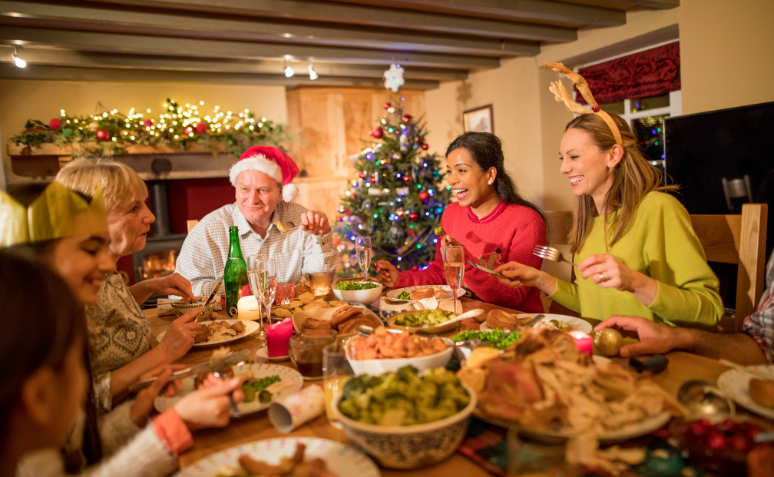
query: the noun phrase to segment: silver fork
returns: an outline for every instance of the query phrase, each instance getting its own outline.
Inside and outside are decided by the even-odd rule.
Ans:
[[[234,400],[233,395],[229,392],[229,397],[232,413],[235,418],[240,418],[241,415]],[[213,371],[214,376],[221,379],[225,381],[225,380],[229,379],[226,373],[222,371]]]
[[[556,249],[552,247],[544,246],[540,245],[536,245],[533,250],[533,254],[544,259],[555,262],[565,262],[570,264],[575,267],[579,266],[563,257],[562,253]]]

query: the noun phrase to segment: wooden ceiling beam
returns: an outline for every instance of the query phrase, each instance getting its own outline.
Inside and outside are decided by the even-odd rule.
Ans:
[[[510,0],[382,0],[381,5],[386,6],[444,12],[454,14],[470,14],[487,16],[512,21],[544,21],[600,27],[619,26],[626,23],[626,12],[608,8],[557,1],[525,0],[516,1]],[[343,3],[371,4],[372,0],[333,0]]]
[[[109,53],[100,53],[30,47],[20,50],[20,54],[32,68],[37,65],[111,69],[142,69],[151,70],[262,74],[284,76],[285,61],[277,60],[241,60],[210,58],[200,58],[194,59],[169,56],[125,55]],[[384,65],[360,65],[329,63],[314,64],[315,72],[321,76],[368,78],[383,79]],[[406,68],[404,75],[405,79],[421,79],[437,81],[444,80],[461,80],[467,78],[467,71],[416,67]],[[307,62],[286,62],[301,76],[308,76]],[[13,50],[10,46],[0,45],[0,62],[11,62]]]
[[[389,65],[393,61],[408,67],[415,66],[461,69],[487,69],[499,67],[498,58],[461,55],[451,55],[329,47],[302,45],[282,45],[267,43],[195,39],[140,35],[86,32],[10,26],[0,27],[0,43],[15,45],[42,45],[74,50],[98,52],[168,55],[182,57],[198,57],[248,59],[293,59],[302,61]]]
[[[0,0],[0,22],[10,25],[94,31],[250,41],[265,41],[281,43],[318,45],[475,55],[502,57],[529,56],[539,53],[539,44],[534,41],[474,37],[411,31],[399,31],[343,25],[302,23],[254,18],[236,18],[198,13],[161,10],[142,11],[121,6],[93,6],[85,4],[38,3]]]
[[[304,76],[295,76],[288,78],[277,75],[221,73],[181,71],[167,71],[132,69],[84,68],[53,66],[35,66],[22,69],[16,67],[11,63],[0,63],[0,79],[54,80],[71,81],[152,81],[182,83],[202,83],[281,86],[292,88],[299,86],[375,87],[384,87],[383,79],[323,76],[313,81]],[[440,82],[424,80],[407,80],[402,89],[419,89],[423,90],[436,89]]]
[[[94,0],[100,3],[122,4],[138,7],[164,8],[191,11],[295,20],[338,23],[406,30],[413,30],[509,39],[555,42],[568,42],[577,40],[577,32],[573,28],[496,20],[468,16],[434,13],[403,9],[388,8],[370,5],[346,4],[313,0]]]

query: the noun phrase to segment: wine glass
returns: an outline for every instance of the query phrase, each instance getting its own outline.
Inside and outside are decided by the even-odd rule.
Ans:
[[[452,290],[453,298],[454,313],[457,313],[457,292],[462,286],[464,275],[464,247],[453,246],[442,249],[444,265],[444,270],[447,283]]]
[[[261,257],[251,261],[251,266],[248,272],[250,285],[254,296],[259,300],[266,310],[266,318],[267,324],[271,325],[271,308],[275,297],[277,281],[277,271],[274,259],[266,258]]]
[[[368,270],[370,265],[372,254],[372,246],[370,237],[358,237],[356,240],[356,253],[359,264],[364,274],[364,281],[368,281]]]

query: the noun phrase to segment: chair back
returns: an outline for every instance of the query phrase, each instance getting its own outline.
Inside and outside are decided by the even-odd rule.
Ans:
[[[557,249],[562,253],[565,258],[572,260],[568,238],[572,226],[573,214],[571,211],[544,211],[543,213],[546,218],[548,231],[548,245]],[[544,260],[541,270],[555,277],[568,282],[574,282],[573,266],[563,262],[552,262]],[[551,300],[541,292],[541,298],[546,312],[575,316],[579,316],[579,314],[568,309]]]
[[[190,233],[194,227],[198,224],[199,221],[197,220],[187,220],[187,232]]]
[[[691,222],[704,250],[708,262],[738,264],[737,276],[736,307],[734,318],[724,317],[718,327],[721,332],[740,332],[745,318],[754,312],[763,293],[764,281],[768,206],[764,204],[743,204],[741,215],[690,215]]]

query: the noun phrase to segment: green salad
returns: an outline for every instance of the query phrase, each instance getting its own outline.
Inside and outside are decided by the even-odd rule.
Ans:
[[[494,330],[480,331],[470,330],[462,332],[452,337],[452,340],[456,342],[474,339],[478,339],[484,344],[489,344],[498,349],[506,349],[512,344],[519,340],[522,336],[521,332],[514,331],[506,335],[505,331],[498,329],[492,329]]]
[[[346,281],[338,282],[334,287],[334,289],[339,290],[364,290],[376,288],[379,286],[375,284],[370,282],[362,282]]]
[[[398,315],[395,319],[395,324],[405,326],[413,327],[423,325],[423,324],[436,325],[440,324],[457,317],[456,313],[447,312],[438,308],[434,310],[424,310],[406,313],[405,315]]]
[[[270,402],[272,398],[272,394],[264,389],[271,385],[282,380],[278,375],[273,375],[258,380],[250,381],[243,383],[242,388],[245,395],[244,403],[255,401],[257,395],[259,402],[264,404]]]
[[[402,300],[410,300],[411,298],[409,293],[405,291],[403,291],[398,295],[397,299]]]
[[[470,398],[455,374],[443,368],[429,369],[420,377],[415,367],[407,366],[396,371],[376,376],[363,375],[351,379],[344,384],[342,400],[339,405],[339,409],[345,416],[363,423],[390,426],[409,426],[437,421],[453,415],[465,408],[470,402]]]

